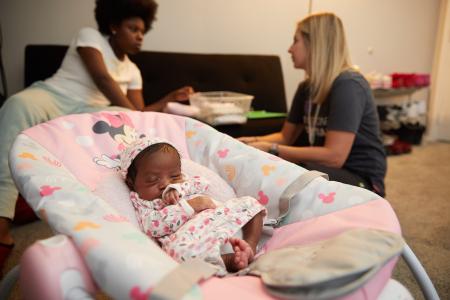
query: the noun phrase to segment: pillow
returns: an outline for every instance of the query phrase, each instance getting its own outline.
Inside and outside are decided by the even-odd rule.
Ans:
[[[122,178],[119,173],[113,173],[101,179],[93,192],[100,197],[119,212],[123,216],[127,217],[131,224],[135,225],[138,229],[140,227],[136,217],[134,208],[129,199],[129,189]],[[236,196],[235,192],[227,182],[217,174],[211,170],[189,159],[182,159],[182,172],[190,176],[201,176],[208,179],[210,186],[207,194],[216,200],[222,202],[228,199],[237,197]]]

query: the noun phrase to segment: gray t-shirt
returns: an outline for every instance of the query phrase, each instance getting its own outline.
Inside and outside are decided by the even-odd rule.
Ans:
[[[348,157],[344,164],[344,168],[360,176],[370,182],[379,194],[384,195],[384,178],[386,171],[386,156],[382,142],[379,126],[379,119],[371,90],[368,83],[360,73],[353,71],[345,71],[338,76],[333,83],[329,95],[321,106],[316,123],[314,146],[324,146],[326,130],[344,131],[355,133],[355,139]],[[305,128],[295,143],[298,146],[309,146],[308,133],[310,129],[308,119],[309,105],[309,93],[307,83],[303,81],[296,92],[287,121],[296,124],[302,123]],[[317,107],[314,103],[311,108],[311,119],[313,119]]]

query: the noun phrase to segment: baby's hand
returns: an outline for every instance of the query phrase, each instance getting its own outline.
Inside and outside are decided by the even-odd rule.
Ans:
[[[171,205],[176,204],[179,200],[179,195],[178,191],[174,189],[171,189],[165,193],[162,200],[167,205]]]
[[[216,208],[216,206],[210,197],[204,196],[198,196],[196,197],[191,199],[187,201],[189,205],[193,208],[195,212],[200,212],[206,209],[212,209]]]

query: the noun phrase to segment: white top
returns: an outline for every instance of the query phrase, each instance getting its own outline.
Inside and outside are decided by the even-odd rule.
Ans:
[[[95,106],[109,106],[111,103],[98,88],[89,73],[86,67],[77,51],[77,47],[89,47],[97,49],[102,55],[107,69],[112,78],[118,83],[122,91],[126,96],[127,90],[138,90],[142,89],[142,79],[140,71],[134,63],[130,61],[127,54],[122,61],[117,58],[110,45],[106,36],[101,35],[101,33],[95,29],[91,28],[83,28],[72,41],[63,61],[61,66],[56,73],[44,82],[52,88],[71,99]]]

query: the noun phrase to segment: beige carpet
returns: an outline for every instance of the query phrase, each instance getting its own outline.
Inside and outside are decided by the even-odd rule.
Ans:
[[[391,156],[388,160],[388,172],[386,180],[387,192],[387,198],[393,207],[400,221],[405,239],[421,261],[435,285],[441,299],[450,299],[450,144],[438,143],[413,148],[412,155]],[[401,261],[394,273],[394,277],[404,284],[413,294],[416,299],[423,299],[419,289],[405,263]]]
[[[436,286],[441,299],[450,299],[450,179],[450,144],[438,143],[413,148],[412,154],[388,157],[388,172],[386,180],[387,190],[387,197],[399,217],[405,239],[421,261]],[[31,244],[34,240],[51,236],[51,231],[42,221],[30,224],[14,228],[13,232],[16,242],[15,251],[8,261],[4,271],[8,271],[18,263],[20,256],[26,247]],[[413,294],[416,299],[423,299],[420,290],[405,263],[401,260],[394,272],[394,277],[406,286]],[[20,293],[17,285],[10,299],[20,299]]]

